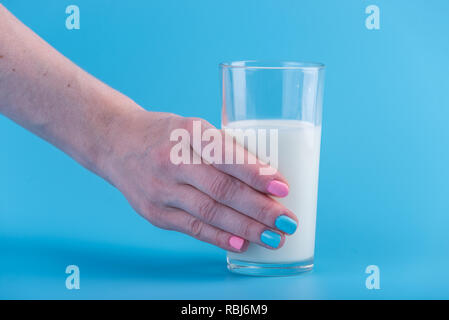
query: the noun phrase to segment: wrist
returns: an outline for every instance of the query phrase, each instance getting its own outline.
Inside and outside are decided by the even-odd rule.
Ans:
[[[150,113],[142,108],[130,99],[126,97],[120,97],[120,99],[111,98],[110,104],[109,113],[105,115],[106,123],[101,131],[102,139],[98,139],[97,143],[90,154],[90,160],[94,166],[90,169],[109,182],[114,185],[116,184],[114,177],[116,176],[117,164],[124,156],[128,145],[132,143],[132,131],[138,118]]]

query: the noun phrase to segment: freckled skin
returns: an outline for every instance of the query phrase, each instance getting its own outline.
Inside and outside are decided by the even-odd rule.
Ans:
[[[297,221],[296,216],[277,201],[268,196],[268,185],[275,180],[287,185],[287,181],[277,172],[271,176],[260,175],[259,171],[265,164],[225,165],[203,163],[198,165],[175,165],[170,160],[170,149],[179,141],[171,141],[170,137],[174,130],[184,129],[192,138],[193,122],[199,121],[203,129],[214,129],[212,125],[201,119],[181,117],[170,113],[148,112],[126,96],[106,85],[71,62],[20,22],[0,4],[0,89],[0,113],[59,148],[89,170],[97,174],[119,189],[136,211],[153,224],[162,228],[182,232],[230,251],[241,252],[247,249],[249,241],[273,249],[260,241],[260,235],[268,229],[277,232],[281,235],[280,248],[284,242],[286,234],[275,228],[275,221],[279,215],[287,215]],[[189,140],[186,144],[187,150],[194,152]],[[245,158],[254,156],[246,153]],[[224,160],[226,150],[222,150]],[[243,148],[239,144],[234,148]]]

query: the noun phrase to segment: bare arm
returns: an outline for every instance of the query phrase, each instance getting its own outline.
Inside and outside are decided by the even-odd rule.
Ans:
[[[14,121],[58,147],[89,169],[98,173],[102,162],[101,155],[108,154],[108,135],[115,120],[125,112],[140,109],[132,100],[111,88],[84,71],[67,59],[19,21],[0,4],[0,112]]]
[[[177,165],[170,162],[170,134],[173,130],[182,128],[192,134],[192,119],[165,113],[148,112],[127,97],[107,86],[75,65],[40,38],[0,5],[0,113],[43,138],[65,152],[88,169],[103,177],[119,189],[138,213],[155,225],[165,229],[180,231],[230,251],[243,252],[250,241],[271,249],[277,249],[283,245],[286,235],[296,231],[297,217],[278,202],[266,195],[285,196],[288,192],[288,184],[278,172],[270,176],[259,176],[260,164],[250,165],[210,165],[206,163],[191,166]],[[205,121],[197,119],[207,128],[213,127]]]

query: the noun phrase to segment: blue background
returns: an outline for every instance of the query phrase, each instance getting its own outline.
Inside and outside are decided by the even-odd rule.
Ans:
[[[7,0],[2,3],[21,20],[70,59],[106,83],[128,95],[147,109],[203,117],[219,127],[221,119],[218,62],[229,60],[260,59],[319,61],[327,65],[324,105],[315,269],[312,273],[286,278],[256,278],[234,275],[225,270],[225,252],[183,235],[157,229],[136,215],[118,191],[74,162],[64,154],[7,119],[0,116],[0,298],[97,298],[218,299],[449,298],[449,169],[448,127],[449,107],[449,34],[449,1],[400,0],[292,1],[281,0],[109,1],[105,0],[43,1]],[[78,5],[81,12],[81,30],[65,29],[65,7],[70,4]],[[381,30],[368,30],[365,26],[365,8],[372,3],[380,7]],[[81,272],[81,290],[67,290],[65,269],[68,264],[79,265]],[[365,268],[372,263],[380,268],[380,290],[367,290]]]

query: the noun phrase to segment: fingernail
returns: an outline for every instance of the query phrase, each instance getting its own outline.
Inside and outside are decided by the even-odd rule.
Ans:
[[[229,242],[230,246],[237,250],[240,250],[242,247],[244,243],[244,239],[241,238],[236,236],[232,236],[229,240]]]
[[[276,248],[278,247],[281,241],[281,236],[277,233],[270,230],[265,230],[261,235],[261,242],[271,247]]]
[[[267,191],[273,195],[280,197],[284,197],[288,195],[289,189],[287,185],[281,181],[273,180],[268,184]]]
[[[275,221],[275,226],[280,230],[288,234],[292,234],[296,231],[297,227],[297,222],[291,218],[286,215],[280,215]]]

